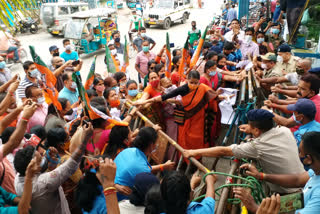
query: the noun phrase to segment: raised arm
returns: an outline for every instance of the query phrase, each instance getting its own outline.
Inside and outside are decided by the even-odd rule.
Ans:
[[[37,108],[37,104],[35,103],[33,103],[33,104],[25,106],[23,110],[22,117],[16,129],[11,136],[6,144],[3,145],[3,157],[4,157],[10,153],[12,153],[14,149],[16,149],[20,144],[20,143],[24,136],[27,126],[28,120],[32,117],[34,113]]]
[[[14,94],[19,85],[19,81],[18,80],[14,82],[9,86],[9,88],[7,94],[3,100],[0,104],[0,115],[1,115],[6,112],[6,111],[12,102],[13,100],[14,102]]]
[[[56,77],[58,77],[65,69],[67,67],[71,66],[73,61],[71,60],[68,61],[63,64],[63,65],[56,69],[53,73],[55,76]]]

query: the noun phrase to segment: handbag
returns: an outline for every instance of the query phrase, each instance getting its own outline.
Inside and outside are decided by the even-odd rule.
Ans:
[[[189,104],[185,106],[177,105],[176,106],[174,110],[174,122],[178,124],[179,125],[184,125],[185,119],[185,112],[184,108],[190,105],[191,105],[192,102],[197,92],[198,88],[197,88]]]

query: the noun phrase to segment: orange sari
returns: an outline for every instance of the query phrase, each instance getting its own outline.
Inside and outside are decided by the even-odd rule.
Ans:
[[[186,149],[195,149],[206,148],[210,145],[207,142],[206,144],[204,139],[205,119],[205,110],[208,106],[208,103],[213,99],[217,97],[217,94],[209,87],[203,84],[200,84],[196,93],[196,90],[182,97],[183,106],[185,106],[186,116],[184,125],[180,125],[179,128],[178,141],[179,145]],[[192,98],[195,92],[196,94],[193,99]],[[188,106],[187,106],[191,101],[192,99],[192,103]]]

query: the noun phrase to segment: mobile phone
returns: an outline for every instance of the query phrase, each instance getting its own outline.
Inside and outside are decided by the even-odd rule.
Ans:
[[[80,60],[76,60],[72,62],[72,66],[78,66],[76,65],[80,64]]]
[[[175,46],[175,44],[174,43],[170,43],[170,48],[176,47]]]
[[[302,209],[304,206],[304,199],[303,192],[299,192],[290,194],[287,195],[281,196],[280,203],[280,213],[286,213],[300,209]]]

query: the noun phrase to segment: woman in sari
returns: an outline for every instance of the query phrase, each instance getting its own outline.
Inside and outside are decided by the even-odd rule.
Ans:
[[[204,67],[204,72],[200,78],[200,83],[202,83],[208,86],[214,90],[215,91],[217,91],[217,94],[221,94],[222,90],[218,90],[222,85],[223,81],[237,82],[241,81],[245,77],[241,76],[233,76],[221,74],[221,73],[217,71],[217,65],[215,61],[214,61],[208,60],[210,61],[207,61]],[[210,107],[206,113],[206,118],[208,121],[207,125],[205,135],[211,147],[212,146],[214,145],[214,140],[218,138],[220,132],[221,126],[221,113],[218,105],[220,96],[216,98],[218,99],[211,100],[209,104]]]
[[[139,102],[143,102],[151,98],[153,98],[162,95],[162,89],[160,83],[160,78],[157,72],[153,70],[149,72],[147,76],[148,76],[149,82],[148,86],[145,88],[142,97],[137,101],[133,103],[135,103],[139,104]],[[163,125],[164,124],[163,120],[162,111],[162,104],[158,103],[156,103],[151,106],[150,104],[144,105],[144,110],[142,110],[142,113],[150,120],[155,124],[159,124]]]
[[[157,96],[153,98],[140,103],[141,104],[160,102],[162,102],[174,97],[181,95],[182,97],[182,104],[184,108],[185,113],[184,122],[182,125],[179,125],[178,132],[178,141],[179,145],[185,149],[192,148],[206,148],[210,146],[205,140],[204,134],[205,126],[205,113],[209,102],[217,97],[217,93],[210,88],[206,85],[200,83],[200,75],[198,71],[193,70],[188,73],[188,83],[181,86],[169,93],[161,96]]]

